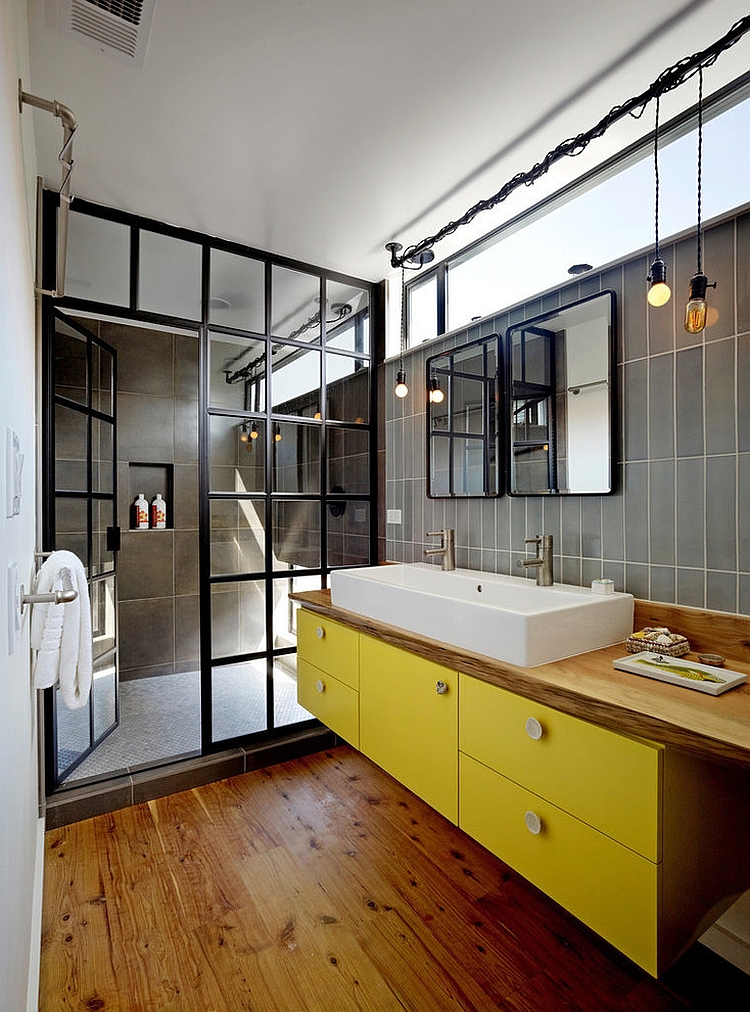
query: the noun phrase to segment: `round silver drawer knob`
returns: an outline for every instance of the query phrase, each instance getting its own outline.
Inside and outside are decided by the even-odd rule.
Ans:
[[[325,630],[322,626],[318,626],[316,630],[316,634],[318,639],[323,639],[325,636]]]
[[[525,730],[528,736],[533,740],[538,740],[542,738],[544,732],[542,725],[539,720],[533,717],[528,717],[525,723]]]
[[[438,680],[436,684],[436,692],[441,695],[448,692],[448,684],[444,681]]]
[[[542,820],[537,814],[531,811],[527,811],[524,817],[526,828],[534,835],[539,835],[542,830]]]
[[[322,680],[318,679],[316,682],[316,689],[319,693],[323,693],[325,689],[325,684]]]

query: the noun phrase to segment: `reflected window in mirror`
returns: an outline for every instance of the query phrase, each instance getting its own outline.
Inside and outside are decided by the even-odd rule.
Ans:
[[[507,332],[508,381],[506,395],[508,410],[508,492],[512,495],[556,495],[607,494],[614,491],[613,441],[615,293],[608,290],[509,328]]]
[[[501,415],[498,408],[501,349],[499,336],[495,334],[426,360],[427,418],[427,494],[431,497],[474,497],[497,496],[502,493],[502,468],[499,463],[500,439],[498,424]]]

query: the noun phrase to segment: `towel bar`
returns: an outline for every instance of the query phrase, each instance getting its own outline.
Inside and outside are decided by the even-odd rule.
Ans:
[[[27,605],[31,605],[41,603],[50,603],[59,604],[73,602],[78,596],[78,591],[72,586],[72,577],[69,569],[61,567],[60,574],[63,584],[63,589],[49,593],[37,594],[26,594],[22,585],[20,589],[20,596],[21,610]]]

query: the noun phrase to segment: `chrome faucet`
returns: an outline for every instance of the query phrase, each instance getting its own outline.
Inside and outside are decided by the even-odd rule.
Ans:
[[[551,534],[541,534],[533,538],[526,538],[524,544],[537,544],[537,557],[521,560],[522,566],[526,568],[532,567],[536,568],[536,582],[538,586],[552,586],[554,582],[553,563],[553,539]]]
[[[443,529],[437,532],[426,532],[427,537],[441,537],[441,544],[440,548],[428,549],[424,551],[425,556],[442,556],[442,570],[447,571],[456,570],[455,560],[454,529]]]

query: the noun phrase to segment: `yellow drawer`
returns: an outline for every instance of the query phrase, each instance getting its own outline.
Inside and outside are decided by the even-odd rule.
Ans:
[[[458,673],[363,634],[360,641],[360,679],[361,751],[454,824],[458,816]]]
[[[341,624],[304,609],[299,609],[297,617],[298,655],[322,670],[331,674],[341,681],[355,689],[359,688],[359,636],[358,632]]]
[[[297,696],[299,704],[313,714],[324,724],[356,748],[359,748],[359,699],[358,692],[329,674],[324,672],[298,657],[297,672]]]
[[[461,754],[459,824],[462,829],[651,974],[656,975],[657,959],[657,924],[660,866],[651,862],[465,755]]]
[[[663,746],[610,731],[529,700],[472,677],[461,674],[460,691],[459,744],[460,750],[653,861],[661,859],[661,803]]]

